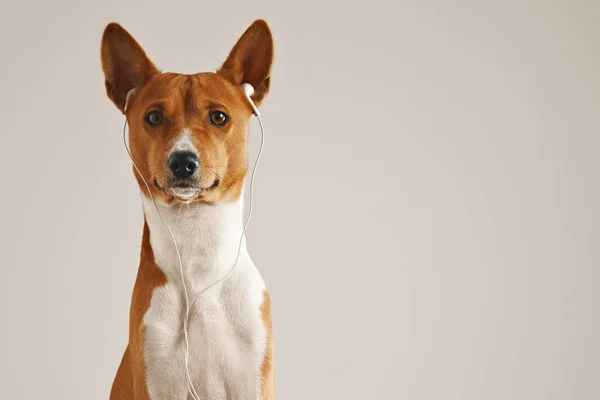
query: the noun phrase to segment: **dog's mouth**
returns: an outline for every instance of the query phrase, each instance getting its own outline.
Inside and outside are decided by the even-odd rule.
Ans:
[[[219,186],[220,182],[217,178],[210,186],[204,187],[200,186],[196,181],[190,180],[171,180],[165,187],[161,186],[156,178],[153,181],[154,186],[158,189],[170,195],[175,197],[181,201],[188,202],[192,200],[201,194],[204,194],[213,190]]]

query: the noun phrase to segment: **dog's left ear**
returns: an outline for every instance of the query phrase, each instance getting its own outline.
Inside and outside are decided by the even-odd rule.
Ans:
[[[238,41],[231,51],[227,59],[219,70],[217,74],[224,76],[236,85],[241,85],[244,83],[248,83],[252,85],[254,89],[254,93],[252,97],[253,102],[258,106],[268,93],[270,86],[270,76],[273,59],[274,49],[273,38],[268,24],[263,20],[256,20],[245,32]]]

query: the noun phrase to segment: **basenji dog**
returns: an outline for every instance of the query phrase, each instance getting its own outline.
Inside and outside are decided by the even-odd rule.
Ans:
[[[133,163],[143,178],[134,173],[142,194],[144,221],[139,268],[131,300],[128,344],[117,372],[110,394],[112,400],[160,400],[205,399],[250,400],[274,398],[274,365],[270,299],[260,274],[248,254],[243,236],[243,189],[248,167],[248,136],[253,107],[241,85],[250,84],[254,89],[251,99],[258,108],[269,91],[274,44],[270,28],[264,20],[257,20],[244,32],[218,71],[188,75],[163,72],[156,67],[133,37],[116,22],[105,27],[101,47],[101,59],[107,95],[126,118],[129,129],[129,147]],[[189,307],[186,336],[183,329],[187,303]],[[227,279],[218,280],[229,272]],[[185,291],[190,299],[186,304]]]

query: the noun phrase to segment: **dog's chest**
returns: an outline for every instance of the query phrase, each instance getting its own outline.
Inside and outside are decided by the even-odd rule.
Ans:
[[[264,357],[266,342],[266,331],[262,318],[260,308],[263,298],[264,287],[261,282],[246,271],[237,271],[236,275],[210,289],[194,302],[190,311],[188,331],[189,355],[189,374],[200,399],[257,399],[260,392],[260,368]],[[185,303],[179,286],[169,283],[154,290],[150,307],[144,317],[145,338],[144,353],[149,394],[153,400],[166,399],[187,399],[185,361],[186,345],[182,327],[185,310]]]
[[[247,253],[245,246],[239,247],[241,235],[241,204],[232,204],[215,207],[201,206],[187,210],[163,210],[163,215],[171,227],[181,256],[190,305],[187,341],[189,348],[189,376],[200,400],[242,400],[258,399],[261,387],[261,370],[266,348],[267,332],[261,311],[265,296],[264,282]],[[152,400],[185,400],[192,399],[188,392],[186,365],[186,341],[183,329],[186,306],[179,262],[171,237],[152,207],[145,207],[147,221],[150,228],[150,241],[156,264],[166,275],[168,283],[153,290],[150,305],[143,319],[144,355],[148,391]],[[225,275],[235,263],[238,250],[242,250],[235,268],[227,278],[204,291],[206,287]]]

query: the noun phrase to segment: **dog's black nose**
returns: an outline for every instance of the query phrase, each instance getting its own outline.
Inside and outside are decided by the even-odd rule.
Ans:
[[[199,160],[197,156],[193,153],[189,152],[175,152],[169,157],[168,164],[169,169],[170,169],[175,177],[180,178],[190,178],[198,170],[199,166]]]

